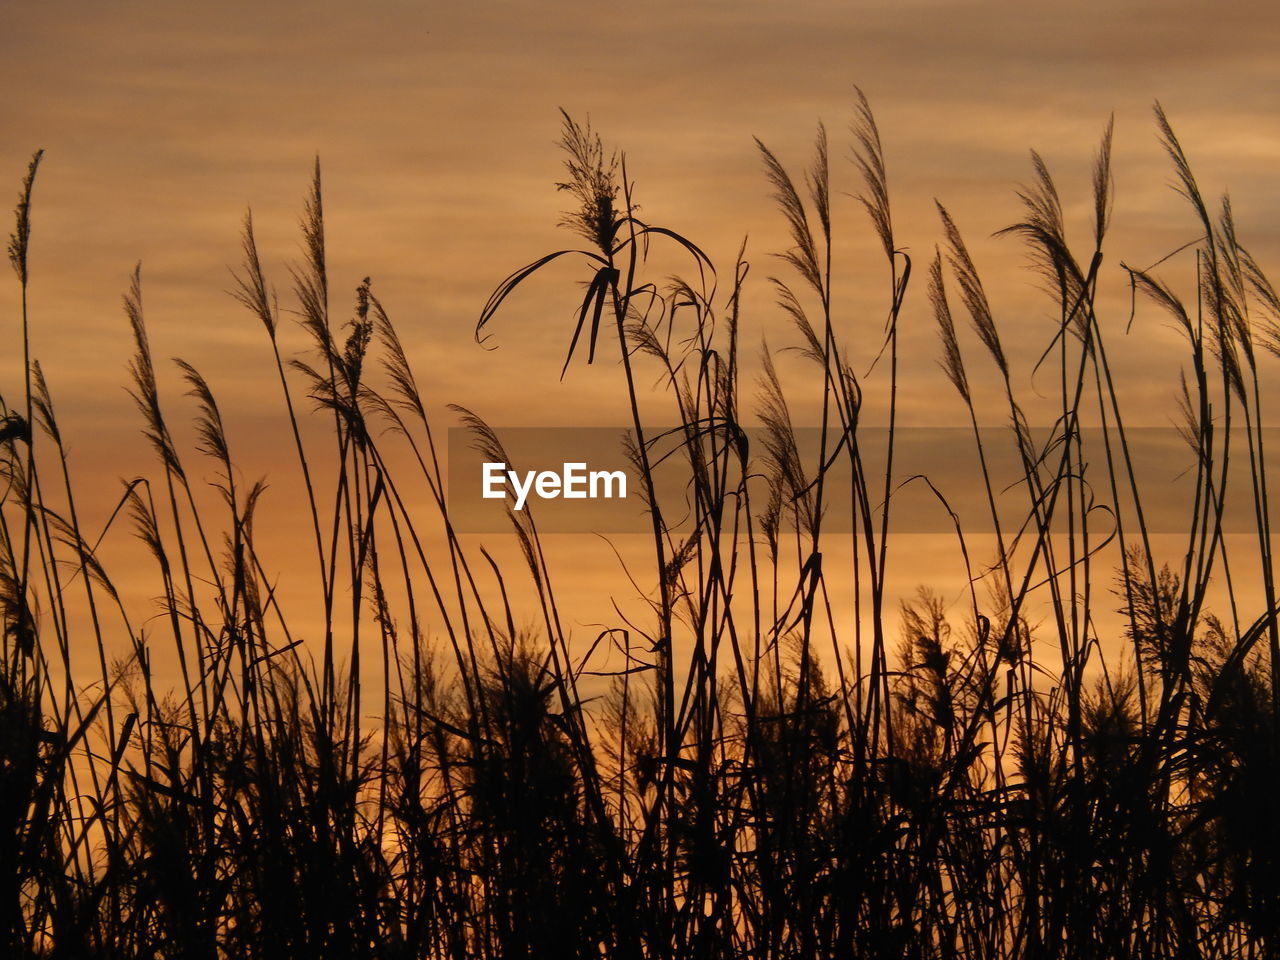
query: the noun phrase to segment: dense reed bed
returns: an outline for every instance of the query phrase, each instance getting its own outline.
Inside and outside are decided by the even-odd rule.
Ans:
[[[836,222],[826,131],[800,176],[758,145],[789,239],[774,280],[755,280],[743,259],[717,268],[693,242],[638,215],[625,165],[589,128],[564,117],[566,227],[579,243],[510,274],[481,311],[477,336],[499,332],[505,305],[556,259],[580,263],[585,290],[564,363],[613,364],[633,417],[632,463],[652,521],[649,572],[630,570],[644,610],[591,638],[570,637],[534,511],[511,515],[526,565],[503,568],[450,525],[435,397],[425,397],[388,313],[367,280],[339,318],[329,286],[319,166],[306,202],[289,311],[277,306],[247,218],[235,291],[278,369],[280,425],[297,455],[297,504],[311,533],[283,561],[254,538],[262,485],[243,481],[213,392],[195,365],[180,364],[192,400],[162,397],[147,335],[142,274],[136,271],[123,302],[136,348],[131,387],[156,465],[124,489],[114,527],[130,523],[151,554],[158,610],[130,611],[98,554],[97,535],[77,510],[72,464],[27,331],[28,248],[39,154],[24,179],[9,254],[22,292],[23,383],[5,385],[0,536],[0,834],[2,951],[9,957],[897,958],[1266,957],[1280,951],[1277,617],[1260,382],[1280,345],[1280,297],[1237,237],[1229,203],[1212,213],[1170,124],[1157,110],[1158,131],[1201,234],[1179,257],[1197,264],[1198,283],[1180,293],[1153,271],[1129,270],[1144,324],[1171,320],[1185,336],[1182,419],[1195,481],[1176,553],[1154,555],[1125,429],[1125,397],[1107,356],[1129,319],[1095,312],[1111,200],[1110,129],[1096,152],[1089,241],[1069,246],[1057,188],[1038,156],[1014,226],[1058,316],[1042,339],[1058,407],[1048,443],[1035,438],[995,314],[957,224],[941,205],[938,253],[913,262],[895,237],[884,155],[870,108],[859,96],[853,116],[853,174],[884,258],[884,322],[849,330],[833,294],[832,245]],[[965,600],[948,605],[927,589],[897,610],[886,582],[892,562],[900,319],[909,300],[931,305],[941,340],[942,377],[969,419],[983,468],[996,424],[1021,463],[1019,522],[1009,525],[990,475],[991,553],[965,550]],[[816,456],[798,445],[783,378],[738,335],[746,290],[768,284],[806,362],[822,420]],[[271,584],[281,562],[309,565],[313,630],[299,632]],[[1254,538],[1223,536],[1228,478],[1243,474]],[[652,481],[656,458],[675,455],[687,470],[688,502],[663,504]],[[653,280],[645,265],[659,246],[687,261],[686,280]],[[889,440],[869,472],[862,411],[875,408]],[[183,449],[170,426],[177,403],[195,403],[196,449]],[[851,337],[883,343],[873,377],[853,368]],[[1085,462],[1082,424],[1105,426],[1106,457]],[[281,344],[295,310],[311,346],[302,360]],[[499,455],[502,437],[464,410],[480,444]],[[853,532],[823,526],[829,505],[849,505]],[[1230,610],[1210,611],[1211,584],[1230,584]],[[974,400],[976,378],[999,387],[995,409]],[[216,502],[197,489],[211,461],[220,477]],[[325,450],[299,424],[307,416],[328,425]],[[156,679],[156,662],[174,663],[175,685]],[[743,425],[759,422],[767,441],[750,445]]]

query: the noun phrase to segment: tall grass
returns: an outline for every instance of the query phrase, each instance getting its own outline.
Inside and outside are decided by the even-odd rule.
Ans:
[[[390,315],[366,279],[345,321],[333,313],[319,164],[303,207],[303,256],[289,277],[308,351],[291,360],[284,319],[246,217],[234,296],[262,327],[276,371],[306,534],[289,553],[315,577],[310,595],[281,597],[254,527],[265,484],[245,483],[213,389],[192,362],[177,362],[194,407],[195,446],[179,444],[149,344],[141,267],[123,297],[135,349],[130,387],[157,463],[123,489],[105,536],[131,525],[150,555],[157,608],[142,617],[123,601],[76,506],[76,486],[45,378],[29,347],[28,265],[38,152],[23,182],[9,254],[20,284],[23,379],[3,403],[0,587],[5,629],[0,655],[0,906],[6,955],[76,957],[829,958],[1267,957],[1280,950],[1278,638],[1261,382],[1280,345],[1280,296],[1237,236],[1230,202],[1211,214],[1173,127],[1157,108],[1157,129],[1201,236],[1177,255],[1196,264],[1196,287],[1180,294],[1154,269],[1125,268],[1132,284],[1185,335],[1182,414],[1195,482],[1172,567],[1155,556],[1118,378],[1107,351],[1128,318],[1101,316],[1098,295],[1112,198],[1110,126],[1095,156],[1088,241],[1069,244],[1057,186],[1038,155],[1011,235],[1024,243],[1054,310],[1037,369],[1053,374],[1055,421],[1038,436],[993,304],[955,218],[940,204],[939,247],[927,266],[914,264],[894,233],[886,155],[868,102],[857,94],[850,167],[884,259],[883,325],[852,328],[837,297],[831,147],[820,127],[809,167],[797,175],[763,142],[758,151],[789,239],[767,284],[813,376],[801,403],[820,411],[817,451],[801,441],[772,351],[744,360],[741,328],[754,286],[744,251],[723,271],[692,241],[640,217],[623,157],[565,114],[567,229],[585,245],[536,258],[500,283],[479,316],[478,336],[499,335],[505,304],[562,257],[582,265],[585,289],[564,361],[612,364],[631,415],[633,464],[652,529],[649,573],[630,570],[645,613],[607,626],[587,648],[570,634],[534,510],[510,514],[527,569],[503,568],[452,526],[437,425]],[[938,324],[943,372],[969,423],[994,533],[989,556],[976,555],[958,526],[964,600],[949,605],[929,584],[894,610],[892,517],[904,484],[926,485],[949,511],[940,476],[904,478],[895,467],[905,306],[926,303]],[[1242,475],[1257,553],[1223,534],[1234,475]],[[992,464],[992,423],[1020,464],[1015,523]],[[664,503],[655,471],[674,456],[687,483],[687,503]],[[687,260],[686,278],[650,279],[649,257],[661,245]],[[504,461],[501,434],[462,410],[483,450]],[[850,343],[873,336],[879,346],[874,373],[859,373]],[[1104,455],[1084,449],[1084,425],[1103,425]],[[302,423],[309,403],[326,426],[324,447]],[[851,531],[823,522],[837,505],[854,518]],[[1218,583],[1228,584],[1229,611],[1208,608]],[[883,411],[882,432],[867,431],[864,408]],[[305,633],[287,610],[312,604]],[[996,384],[991,410],[971,384]],[[212,468],[217,498],[199,488]]]

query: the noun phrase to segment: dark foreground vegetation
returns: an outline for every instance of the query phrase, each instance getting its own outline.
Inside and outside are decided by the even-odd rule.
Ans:
[[[567,227],[582,245],[514,272],[483,309],[477,334],[493,335],[508,300],[558,257],[582,266],[585,294],[565,362],[612,363],[634,411],[636,479],[650,493],[655,458],[676,449],[688,467],[688,505],[652,504],[651,568],[618,588],[644,598],[644,615],[571,641],[532,513],[512,517],[527,567],[505,569],[450,528],[431,406],[369,281],[349,314],[332,315],[318,168],[307,203],[289,310],[278,308],[246,220],[235,294],[260,325],[279,372],[281,429],[297,453],[297,502],[311,532],[282,559],[254,541],[261,486],[241,479],[213,392],[194,365],[180,364],[191,398],[161,398],[145,328],[143,280],[136,273],[123,301],[136,345],[131,388],[158,465],[126,486],[106,537],[135,533],[151,551],[157,609],[128,610],[98,554],[105,519],[77,513],[74,474],[45,381],[28,348],[28,249],[38,154],[23,185],[9,255],[22,288],[23,315],[10,349],[22,351],[27,379],[4,389],[0,544],[0,953],[15,957],[892,958],[1271,957],[1280,952],[1276,605],[1260,386],[1280,342],[1280,298],[1237,238],[1229,203],[1211,211],[1162,112],[1157,128],[1195,219],[1176,264],[1197,266],[1198,282],[1179,293],[1153,272],[1130,270],[1141,325],[1172,321],[1186,337],[1181,413],[1194,487],[1177,552],[1153,557],[1108,351],[1130,319],[1094,313],[1111,195],[1109,130],[1095,158],[1092,235],[1069,247],[1056,187],[1038,157],[1012,234],[1026,245],[1057,319],[1044,328],[1038,382],[1060,396],[1050,443],[1033,441],[998,323],[958,227],[942,207],[939,254],[910,260],[895,237],[879,135],[860,96],[853,112],[852,169],[885,260],[884,314],[857,324],[833,301],[827,133],[800,177],[761,144],[764,168],[791,237],[776,281],[749,280],[745,261],[717,270],[692,242],[639,218],[623,166],[589,128],[565,119]],[[964,600],[945,604],[926,590],[902,609],[888,609],[899,353],[899,319],[906,303],[932,304],[948,392],[974,423],[975,457],[987,454],[979,427],[1003,424],[1021,465],[1022,520],[969,551]],[[817,457],[801,454],[779,375],[738,337],[743,288],[768,282],[812,371],[824,426]],[[305,636],[271,586],[280,563],[308,563],[316,582]],[[858,425],[865,404],[889,429],[889,471],[864,472]],[[1243,474],[1254,536],[1223,537],[1228,476]],[[660,247],[687,259],[686,281],[651,280],[645,260]],[[182,450],[170,428],[173,404],[194,410],[198,448]],[[1106,458],[1085,463],[1078,427],[1106,425]],[[852,337],[884,345],[872,376],[851,364]],[[852,505],[854,533],[824,531],[824,509],[837,500]],[[311,346],[301,362],[279,341],[297,313]],[[302,416],[329,424],[328,449],[314,449]],[[479,442],[498,454],[501,438],[465,411]],[[1229,585],[1227,609],[1209,610],[1210,583]],[[747,421],[765,423],[764,448],[742,439]],[[974,400],[978,381],[1003,399],[991,410]],[[835,485],[822,465],[840,462],[854,479]],[[674,422],[676,434],[645,435],[644,424]],[[205,492],[210,461],[220,478],[217,501]],[[1009,495],[988,480],[989,505]]]

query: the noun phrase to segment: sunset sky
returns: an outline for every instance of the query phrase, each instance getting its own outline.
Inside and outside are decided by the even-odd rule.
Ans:
[[[610,426],[627,420],[614,357],[559,376],[583,273],[565,266],[522,289],[493,324],[489,351],[475,344],[475,319],[493,287],[516,267],[577,240],[556,226],[563,203],[558,107],[584,120],[625,153],[643,216],[697,241],[727,276],[744,235],[753,272],[742,337],[753,355],[764,337],[776,349],[795,342],[764,281],[787,242],[751,138],[757,136],[797,171],[808,161],[818,120],[831,134],[836,196],[837,322],[862,366],[877,352],[887,298],[884,262],[856,200],[857,173],[848,161],[854,83],[870,98],[885,144],[898,238],[921,270],[904,316],[903,422],[921,427],[962,422],[941,372],[922,271],[940,238],[934,197],[951,209],[987,281],[1023,387],[1052,330],[1052,304],[1042,300],[1016,241],[990,237],[1018,217],[1017,185],[1030,177],[1029,149],[1039,150],[1056,174],[1075,236],[1087,242],[1091,158],[1110,115],[1116,122],[1114,223],[1101,283],[1106,330],[1120,344],[1130,305],[1121,261],[1144,268],[1197,235],[1189,209],[1176,194],[1150,111],[1157,98],[1169,113],[1209,197],[1230,189],[1243,239],[1266,268],[1280,260],[1280,9],[1264,3],[1104,2],[1061,4],[695,0],[624,5],[576,0],[483,3],[75,3],[52,0],[0,8],[0,180],[13,195],[34,149],[47,151],[35,192],[32,266],[33,344],[56,397],[87,510],[103,524],[124,478],[153,468],[125,387],[131,345],[119,298],[139,261],[156,358],[180,356],[198,365],[218,394],[246,474],[269,474],[282,504],[295,482],[263,328],[228,296],[242,217],[251,206],[264,259],[286,306],[300,210],[315,155],[323,166],[335,318],[348,316],[356,285],[367,275],[399,327],[440,426],[455,422],[445,404],[463,404],[500,426]],[[1116,361],[1136,424],[1167,426],[1182,352],[1177,337],[1151,308],[1143,309]],[[588,594],[611,553],[565,550],[566,580]],[[21,359],[10,346],[0,356],[0,391],[11,406],[20,393]],[[804,418],[806,367],[786,354],[778,361]],[[7,345],[17,344],[17,284],[0,284]],[[178,374],[166,365],[161,376],[176,415],[186,409]],[[1185,259],[1170,261],[1166,276],[1185,287],[1195,270]],[[947,565],[923,549],[916,580]],[[304,338],[291,326],[284,343],[301,352]]]

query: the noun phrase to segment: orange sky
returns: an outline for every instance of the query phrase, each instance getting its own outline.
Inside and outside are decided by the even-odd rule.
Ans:
[[[1189,211],[1173,192],[1149,110],[1156,97],[1166,106],[1209,195],[1230,188],[1243,238],[1266,267],[1280,259],[1280,11],[1265,3],[1115,2],[1052,5],[724,0],[620,5],[595,2],[388,3],[72,3],[55,0],[0,8],[0,175],[15,191],[32,149],[47,150],[36,193],[33,250],[34,349],[53,386],[88,505],[102,514],[119,491],[114,478],[152,469],[124,383],[131,346],[118,298],[140,260],[155,356],[192,360],[217,392],[247,474],[269,473],[288,491],[270,359],[260,326],[227,296],[244,209],[253,206],[263,256],[283,294],[312,155],[323,160],[336,317],[344,317],[355,285],[367,274],[399,326],[441,426],[447,402],[466,404],[496,424],[609,425],[626,421],[616,365],[577,366],[558,381],[579,275],[566,270],[529,288],[494,323],[493,353],[474,344],[474,320],[493,286],[515,267],[569,239],[555,227],[561,205],[557,107],[590,119],[607,140],[625,148],[643,214],[698,241],[725,270],[745,234],[758,281],[744,323],[744,343],[786,345],[789,335],[762,282],[786,240],[750,139],[757,135],[791,165],[805,162],[818,118],[831,129],[837,191],[858,189],[847,154],[853,82],[867,91],[883,132],[900,242],[923,264],[939,239],[933,197],[950,207],[984,271],[1023,384],[1045,341],[1048,313],[1013,241],[988,238],[1018,215],[1014,186],[1029,175],[1028,148],[1038,148],[1055,171],[1078,237],[1086,238],[1089,162],[1108,115],[1116,114],[1116,202],[1102,295],[1114,339],[1121,337],[1129,303],[1120,260],[1144,267],[1195,235]],[[874,355],[885,302],[882,261],[856,202],[837,196],[838,320],[857,357]],[[1148,309],[1118,361],[1136,422],[1164,426],[1181,354],[1176,336]],[[921,282],[905,313],[903,419],[918,426],[955,422]],[[603,560],[565,549],[566,579],[588,594]],[[11,352],[0,358],[0,392],[16,397],[21,367]],[[16,284],[4,282],[0,302],[10,344],[16,330]],[[805,409],[798,360],[780,364]],[[922,577],[943,564],[926,549],[911,573]],[[166,367],[163,381],[179,411],[179,377]],[[1169,275],[1186,282],[1185,261]]]
[[[369,274],[424,362],[440,358],[435,380],[438,397],[484,407],[493,418],[555,422],[579,391],[598,393],[590,371],[556,383],[572,294],[566,274],[559,298],[522,298],[498,326],[497,354],[476,351],[470,335],[479,304],[510,268],[557,244],[558,106],[590,118],[607,139],[626,148],[645,216],[680,230],[726,262],[747,233],[762,275],[784,240],[749,138],[758,136],[795,165],[806,160],[815,120],[827,121],[837,158],[845,152],[853,82],[870,96],[885,137],[900,240],[923,260],[938,238],[932,198],[950,206],[994,288],[1006,287],[1005,313],[1035,307],[1023,277],[999,266],[1017,253],[1013,242],[984,240],[1018,214],[1012,188],[1028,175],[1027,150],[1036,147],[1061,175],[1063,195],[1079,214],[1087,203],[1086,166],[1108,114],[1115,111],[1117,187],[1112,260],[1146,264],[1189,236],[1190,216],[1168,188],[1169,175],[1149,117],[1153,98],[1167,107],[1209,193],[1231,188],[1247,240],[1262,253],[1276,251],[1280,188],[1272,175],[1280,149],[1279,15],[1263,4],[1163,4],[1156,19],[1147,4],[1099,3],[1049,7],[899,3],[684,3],[620,6],[596,3],[413,4],[49,4],[8,4],[0,15],[0,65],[7,95],[0,104],[0,167],[15,187],[31,149],[47,149],[39,190],[34,265],[40,313],[35,344],[63,398],[113,392],[129,348],[116,302],[134,262],[143,261],[157,354],[198,357],[212,380],[248,400],[256,371],[232,360],[261,338],[225,295],[241,215],[252,204],[265,257],[277,264],[296,255],[295,222],[313,153],[324,161],[335,299]],[[842,198],[844,274],[879,279],[880,267],[856,206]],[[491,391],[532,347],[532,393],[512,409]],[[856,190],[852,169],[836,165],[836,186]],[[94,416],[128,408],[104,395]],[[749,320],[764,330],[778,321],[763,310]]]

